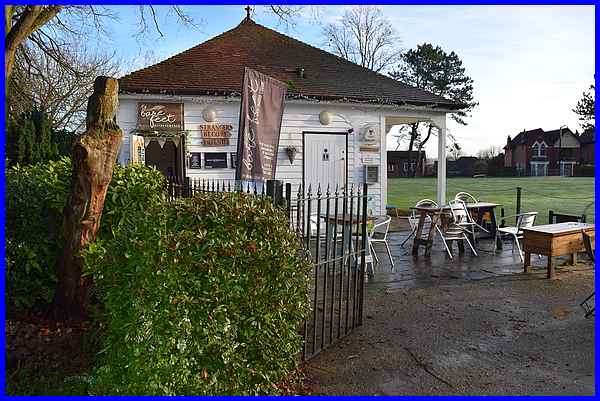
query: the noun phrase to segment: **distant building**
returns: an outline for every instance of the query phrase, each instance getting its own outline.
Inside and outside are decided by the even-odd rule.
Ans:
[[[476,171],[476,163],[481,160],[476,157],[472,156],[462,156],[455,160],[446,160],[447,169],[446,167],[448,177],[470,177],[481,172]],[[438,161],[435,161],[433,165],[433,171],[437,171],[437,167]]]
[[[550,175],[573,176],[575,169],[580,160],[580,138],[568,128],[545,131],[539,128],[532,130],[525,130],[512,139],[508,136],[505,148],[504,166],[516,170],[517,175],[524,176],[546,176]]]
[[[472,177],[475,173],[475,164],[478,160],[478,157],[468,156],[463,156],[455,160],[447,160],[447,176],[450,177],[456,176],[465,177]]]
[[[410,176],[410,172],[415,170],[419,159],[417,151],[413,151],[411,157],[412,160],[409,163],[408,151],[387,151],[387,177],[406,177]],[[421,161],[419,169],[415,175],[418,176],[425,176],[425,167],[426,155],[425,151],[420,151],[420,158]]]
[[[580,160],[582,165],[595,165],[594,157],[595,155],[594,149],[595,143],[595,128],[591,128],[584,131],[579,138],[581,148],[580,152],[581,158]]]

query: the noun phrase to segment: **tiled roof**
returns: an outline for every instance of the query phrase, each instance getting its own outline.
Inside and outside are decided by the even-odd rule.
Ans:
[[[327,52],[304,43],[246,19],[233,29],[159,63],[126,75],[119,80],[121,92],[178,95],[240,95],[244,66],[263,72],[288,84],[288,95],[293,98],[314,98],[322,100],[355,101],[390,104],[404,104],[459,109],[463,105],[414,87],[406,85]],[[299,73],[299,69],[304,69],[304,77]]]
[[[535,129],[526,131],[526,130],[521,132],[510,141],[503,149],[511,148],[515,146],[525,144],[529,145],[533,145],[538,139],[545,141],[549,145],[554,144],[558,138],[560,133],[560,129],[553,130],[549,131],[545,131],[540,128]],[[566,133],[575,134],[568,128],[564,128],[562,131],[564,136]]]

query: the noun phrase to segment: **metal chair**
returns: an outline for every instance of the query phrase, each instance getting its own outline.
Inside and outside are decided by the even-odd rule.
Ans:
[[[466,206],[465,202],[456,199],[449,202],[448,204],[452,218],[454,224],[461,228],[469,234],[475,243],[476,239],[475,234],[475,229],[476,227],[488,232],[488,230],[482,227],[478,223],[474,222]]]
[[[466,241],[473,253],[477,256],[477,252],[471,243],[467,235],[465,228],[460,226],[453,220],[449,224],[443,225],[441,229],[440,226],[436,225],[436,229],[442,239],[447,252],[451,260],[453,257],[450,247],[448,246],[448,242],[453,240],[458,241]]]
[[[478,202],[476,198],[472,195],[466,192],[460,192],[456,194],[454,199],[458,201],[462,201],[465,203],[476,203]]]
[[[538,212],[528,212],[510,216],[506,216],[503,218],[517,217],[517,222],[516,226],[511,226],[501,227],[497,228],[496,233],[496,242],[503,237],[509,236],[513,238],[512,248],[513,253],[514,251],[514,246],[516,243],[518,249],[520,258],[522,262],[524,261],[523,254],[520,244],[519,240],[523,239],[523,233],[522,228],[533,227]]]
[[[401,247],[404,247],[405,243],[413,236],[415,235],[418,225],[420,217],[420,213],[413,209],[410,213],[408,217],[408,222],[411,227],[411,233],[404,240],[401,244]],[[438,205],[435,201],[428,199],[422,199],[416,203],[415,207],[424,206],[438,207]],[[424,229],[428,230],[432,222],[431,217],[426,215]]]
[[[585,310],[585,317],[588,318],[595,314],[595,290],[579,305]],[[586,252],[590,258],[593,264],[595,260],[595,254],[594,245],[592,237],[583,230],[582,231],[582,238]]]
[[[378,243],[382,243],[385,245],[388,257],[393,268],[394,264],[389,245],[387,241],[387,237],[391,220],[391,217],[388,217],[377,220],[368,234],[369,248],[371,252],[377,263],[379,263],[379,259],[372,244]]]

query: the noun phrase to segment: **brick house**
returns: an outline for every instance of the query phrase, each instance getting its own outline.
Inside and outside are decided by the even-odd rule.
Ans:
[[[410,171],[414,171],[418,160],[416,151],[413,151],[411,157],[410,166],[409,164],[408,151],[387,151],[387,177],[406,177],[410,176]],[[424,176],[426,155],[425,151],[421,151],[420,154],[421,162],[419,171],[416,171],[416,176]]]
[[[505,153],[504,166],[516,170],[517,175],[524,176],[546,176],[550,175],[573,176],[575,168],[579,163],[580,159],[581,146],[579,137],[568,128],[545,131],[539,128],[534,130],[524,131],[513,138],[508,136],[506,145],[504,149]]]
[[[579,138],[581,146],[581,165],[595,165],[594,157],[595,155],[594,149],[595,143],[595,128],[589,128],[583,132]]]

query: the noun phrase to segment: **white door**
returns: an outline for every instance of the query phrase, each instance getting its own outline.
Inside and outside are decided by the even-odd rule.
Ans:
[[[313,195],[316,193],[319,184],[324,195],[329,184],[331,193],[335,192],[336,185],[341,190],[345,187],[347,180],[346,173],[346,134],[311,133],[306,133],[304,145],[304,178],[305,188],[311,187]]]

